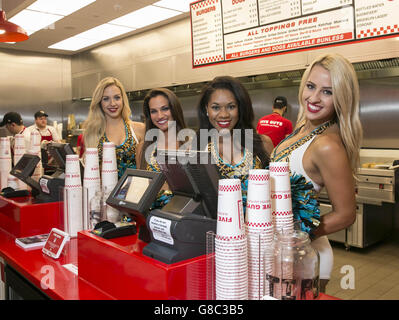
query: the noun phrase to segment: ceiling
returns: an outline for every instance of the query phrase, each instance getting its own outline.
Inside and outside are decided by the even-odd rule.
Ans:
[[[28,40],[12,44],[0,43],[0,48],[31,51],[56,54],[73,55],[100,45],[124,38],[183,18],[189,16],[188,12],[150,26],[127,33],[121,36],[101,42],[89,47],[84,48],[78,51],[67,51],[47,48],[53,44],[107,22],[156,2],[159,0],[98,0],[91,4],[58,21],[48,29],[43,29],[31,35]],[[2,8],[5,12],[8,19],[32,4],[36,0],[0,0],[2,4]]]

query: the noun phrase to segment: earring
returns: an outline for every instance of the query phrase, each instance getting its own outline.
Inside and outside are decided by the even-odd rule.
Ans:
[[[206,116],[210,117],[209,116],[208,111],[207,113],[206,111]]]

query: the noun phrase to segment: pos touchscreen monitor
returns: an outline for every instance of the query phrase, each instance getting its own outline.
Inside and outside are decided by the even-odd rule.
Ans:
[[[53,159],[53,164],[55,165],[56,171],[52,176],[53,178],[57,177],[61,175],[65,172],[66,158],[67,155],[72,155],[76,154],[70,144],[66,143],[62,143],[52,142],[47,145],[47,150]],[[81,178],[83,182],[84,172],[84,168],[81,161],[79,161],[80,165],[80,168]]]
[[[31,178],[32,175],[37,165],[40,161],[40,157],[36,155],[28,154],[24,154],[20,159],[15,165],[10,172],[10,174],[16,177],[25,183],[32,188],[32,195],[35,196],[39,194],[41,190],[38,182]]]
[[[157,196],[165,181],[165,177],[162,173],[135,169],[128,168],[120,179],[108,198],[106,202],[107,204],[133,216],[139,225],[145,225],[146,217],[152,204],[156,199]]]
[[[216,165],[212,163],[210,153],[206,151],[194,151],[158,150],[157,155],[157,162],[161,170],[165,174],[168,185],[175,196],[161,209],[152,210],[147,217],[147,227],[150,233],[151,241],[143,250],[143,254],[160,261],[169,264],[196,257],[206,253],[206,232],[211,231],[216,232],[216,227],[219,173]]]

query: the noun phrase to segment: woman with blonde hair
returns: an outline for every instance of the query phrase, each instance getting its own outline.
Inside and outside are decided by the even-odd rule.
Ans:
[[[100,81],[94,91],[91,103],[88,117],[84,124],[85,132],[84,130],[83,138],[85,149],[98,147],[100,164],[102,161],[102,151],[104,142],[112,142],[115,144],[118,170],[118,178],[122,176],[126,168],[136,168],[136,153],[137,145],[143,141],[145,128],[144,124],[139,122],[134,122],[129,119],[131,112],[128,99],[124,88],[121,82],[117,79],[113,77],[106,77]]]
[[[359,152],[362,136],[362,129],[359,117],[359,88],[356,74],[350,62],[339,54],[324,54],[315,59],[303,74],[298,96],[301,107],[298,116],[296,127],[293,133],[284,140],[274,149],[271,158],[272,162],[285,161],[290,163],[291,179],[291,188],[294,218],[300,221],[301,229],[309,233],[312,246],[320,253],[320,287],[323,292],[332,272],[333,260],[333,253],[326,235],[342,230],[354,223],[356,216],[355,184],[354,179],[359,160]],[[318,192],[325,187],[332,205],[332,211],[320,217],[319,205],[317,200]]]

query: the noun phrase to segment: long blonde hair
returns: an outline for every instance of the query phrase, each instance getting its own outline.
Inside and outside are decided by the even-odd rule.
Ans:
[[[128,125],[131,112],[128,99],[124,88],[121,82],[117,79],[113,77],[106,77],[99,82],[94,90],[87,120],[84,123],[83,127],[85,130],[83,135],[83,139],[85,148],[97,148],[99,140],[103,135],[105,131],[106,125],[106,119],[103,111],[101,106],[101,102],[103,95],[105,89],[110,86],[115,85],[120,89],[123,103],[123,106],[121,116]]]
[[[359,153],[363,134],[359,114],[359,86],[357,77],[354,69],[351,63],[344,57],[335,53],[330,54],[324,54],[315,59],[309,67],[304,72],[299,89],[298,99],[301,107],[298,115],[296,127],[298,128],[306,122],[305,107],[302,102],[302,94],[312,68],[317,64],[330,72],[333,96],[333,101],[341,138],[347,153],[353,173],[355,174],[359,164]]]

